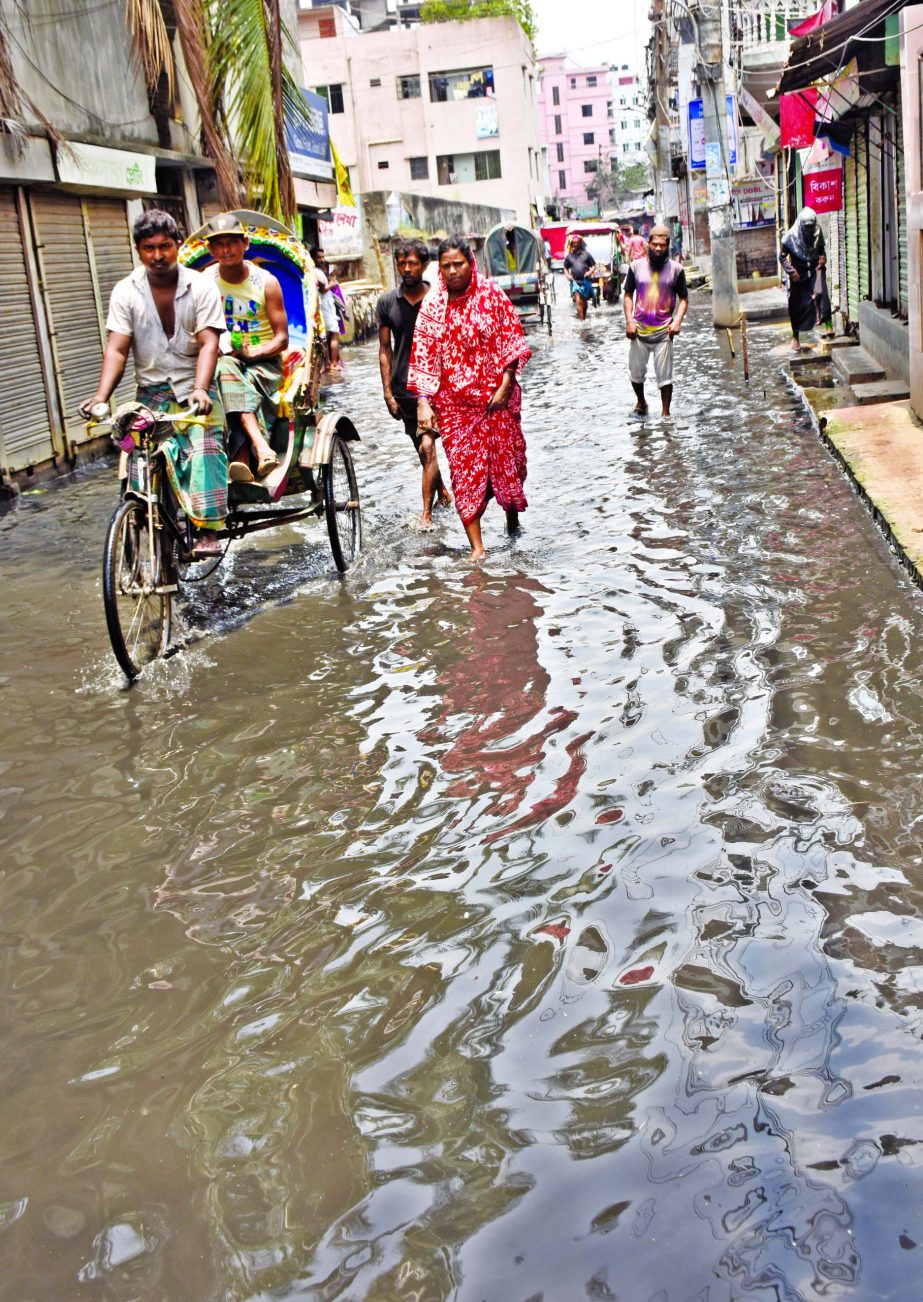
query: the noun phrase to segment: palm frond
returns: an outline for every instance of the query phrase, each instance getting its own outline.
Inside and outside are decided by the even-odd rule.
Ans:
[[[149,93],[153,94],[157,90],[161,75],[166,76],[168,96],[172,96],[174,73],[172,50],[160,0],[125,0],[126,15],[135,54],[142,67]]]
[[[0,130],[10,136],[14,152],[19,159],[23,157],[29,136],[22,119],[30,115],[41,124],[53,145],[64,152],[72,153],[70,145],[58,129],[53,125],[19,84],[11,58],[2,21],[0,21]]]
[[[237,209],[240,199],[240,187],[238,170],[220,127],[216,108],[218,84],[213,73],[213,55],[209,45],[205,10],[199,0],[173,0],[178,35],[190,84],[196,97],[206,151],[214,163],[220,201],[224,209]]]

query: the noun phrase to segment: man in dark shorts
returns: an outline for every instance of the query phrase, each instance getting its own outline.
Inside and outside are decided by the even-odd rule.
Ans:
[[[395,253],[400,282],[397,288],[380,295],[376,311],[379,333],[379,361],[385,403],[393,418],[402,420],[421,462],[423,507],[420,522],[422,529],[432,528],[432,509],[437,501],[443,506],[451,505],[452,499],[441,478],[434,441],[439,431],[417,431],[417,397],[407,392],[407,376],[414,329],[420,306],[429,288],[423,278],[423,273],[430,259],[428,247],[421,240],[411,240],[397,245]]]
[[[588,302],[596,300],[592,278],[596,270],[595,260],[587,248],[582,236],[575,234],[568,238],[568,249],[563,262],[564,274],[569,283],[571,296],[574,301],[579,321],[585,320]]]

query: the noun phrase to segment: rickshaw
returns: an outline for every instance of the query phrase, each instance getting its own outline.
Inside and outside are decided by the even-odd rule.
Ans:
[[[147,665],[169,653],[174,599],[187,583],[205,579],[221,563],[232,539],[324,514],[335,568],[343,574],[357,558],[362,543],[359,493],[349,444],[360,436],[348,416],[320,409],[319,386],[325,362],[324,333],[312,260],[306,248],[287,227],[263,214],[241,209],[235,213],[249,236],[248,258],[271,271],[281,283],[289,325],[290,347],[283,360],[283,382],[273,398],[277,411],[268,440],[279,458],[280,466],[262,481],[229,483],[227,520],[215,536],[227,544],[208,570],[193,573],[193,529],[179,507],[157,451],[164,437],[197,422],[195,413],[159,414],[136,403],[124,403],[111,419],[106,411],[93,411],[94,424],[111,423],[113,440],[119,448],[120,501],[108,528],[104,552],[103,593],[107,625],[115,657],[130,681],[136,679]],[[212,262],[202,227],[181,246],[180,262],[199,271]]]
[[[533,230],[513,223],[496,225],[487,234],[480,257],[481,268],[486,276],[496,282],[504,291],[519,314],[525,316],[537,311],[540,322],[545,322],[551,334],[551,274],[546,262],[542,243]]]
[[[584,223],[573,223],[568,227],[567,238],[579,234],[596,263],[596,305],[599,306],[600,295],[609,303],[616,301],[619,292],[621,275],[621,248],[620,227],[615,223],[593,221]]]

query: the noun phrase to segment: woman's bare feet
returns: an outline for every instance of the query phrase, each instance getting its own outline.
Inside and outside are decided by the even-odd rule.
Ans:
[[[438,493],[436,502],[435,504],[442,508],[447,508],[451,506],[453,501],[452,495],[444,486]]]
[[[473,546],[468,558],[470,563],[475,564],[483,560],[486,555],[486,551],[482,544],[478,547],[474,547]]]

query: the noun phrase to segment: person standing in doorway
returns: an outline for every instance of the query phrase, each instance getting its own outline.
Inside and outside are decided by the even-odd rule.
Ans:
[[[673,340],[679,334],[688,306],[688,293],[684,271],[680,263],[669,257],[669,232],[665,225],[652,227],[646,255],[632,262],[625,280],[623,302],[627,337],[630,341],[629,368],[631,383],[637,399],[634,413],[646,416],[648,409],[644,389],[644,381],[649,362],[653,360],[656,381],[660,390],[663,417],[669,417],[673,390]]]
[[[202,421],[177,429],[159,445],[170,483],[185,516],[198,529],[192,555],[197,558],[223,554],[223,546],[213,531],[222,529],[227,512],[228,465],[224,440],[223,413],[213,381],[219,350],[219,339],[227,326],[215,281],[178,263],[180,233],[172,215],[153,208],[141,214],[133,224],[133,237],[141,265],[113,287],[106,324],[108,336],[96,393],[79,405],[85,415],[96,404],[106,404],[122,378],[130,352],[134,359],[138,401],[155,413],[198,412]]]
[[[595,260],[587,248],[581,235],[573,234],[568,237],[566,246],[567,250],[563,262],[564,274],[569,283],[571,296],[575,304],[578,320],[583,321],[586,316],[588,302],[595,301],[595,294],[592,278],[597,270]]]
[[[422,486],[423,508],[420,519],[421,529],[432,529],[432,509],[437,501],[443,506],[450,506],[452,499],[442,480],[438,463],[435,440],[439,431],[434,429],[418,431],[417,398],[407,391],[407,379],[414,329],[421,304],[430,287],[423,279],[423,273],[430,260],[429,250],[422,240],[410,240],[397,245],[395,255],[400,282],[396,288],[381,295],[376,310],[379,340],[379,361],[384,400],[390,414],[396,420],[403,420],[405,431],[412,441],[422,466]]]

